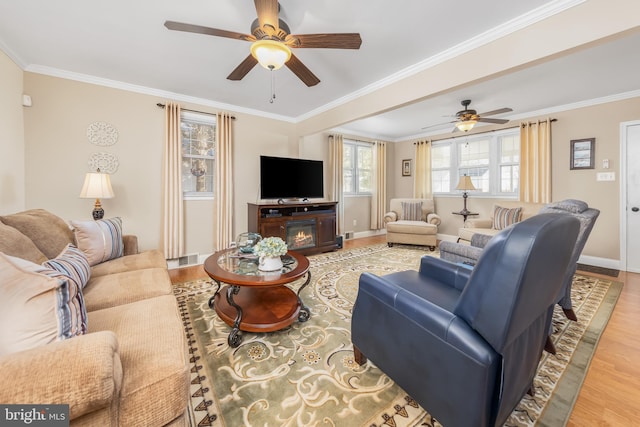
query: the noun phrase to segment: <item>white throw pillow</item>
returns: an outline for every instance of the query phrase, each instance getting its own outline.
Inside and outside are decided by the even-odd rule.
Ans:
[[[86,324],[82,324],[82,307],[78,306],[77,288],[61,273],[27,261],[0,253],[0,325],[0,356],[34,348],[82,334],[86,332]]]
[[[75,236],[77,247],[84,252],[91,266],[122,256],[124,247],[122,235],[122,220],[118,217],[108,219],[80,221],[76,220],[71,221]]]

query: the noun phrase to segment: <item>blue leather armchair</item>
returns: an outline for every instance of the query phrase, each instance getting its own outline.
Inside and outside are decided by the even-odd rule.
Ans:
[[[527,391],[531,390],[538,363],[547,337],[554,305],[559,294],[579,229],[578,221],[571,216],[559,214],[539,214],[502,231],[488,243],[474,268],[427,256],[422,257],[420,271],[404,271],[380,277],[367,273],[361,274],[358,295],[353,309],[352,336],[356,361],[362,365],[368,358],[446,427],[470,426],[477,427],[502,425]]]

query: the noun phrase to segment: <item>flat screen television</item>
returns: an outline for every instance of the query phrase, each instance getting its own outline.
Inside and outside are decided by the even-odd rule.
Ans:
[[[319,160],[310,160],[280,157],[260,156],[260,187],[261,199],[291,199],[324,198],[323,183],[323,161]]]

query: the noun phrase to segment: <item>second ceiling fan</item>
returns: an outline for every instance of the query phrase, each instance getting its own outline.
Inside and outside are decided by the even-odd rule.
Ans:
[[[485,118],[488,116],[514,111],[510,108],[506,107],[478,114],[476,110],[468,108],[472,100],[463,100],[461,103],[465,110],[458,111],[455,115],[456,119],[452,121],[428,126],[422,129],[427,129],[432,127],[441,126],[448,123],[455,123],[455,126],[451,132],[457,132],[458,130],[466,132],[472,129],[477,122],[481,122],[499,124],[504,124],[510,121],[507,119]]]
[[[359,33],[331,33],[292,35],[288,26],[279,16],[279,5],[277,0],[254,0],[257,16],[251,26],[251,34],[247,34],[173,21],[165,21],[165,27],[172,30],[216,36],[253,42],[250,53],[229,75],[226,79],[233,80],[240,80],[258,63],[271,70],[275,70],[285,65],[301,80],[309,87],[317,84],[321,81],[291,52],[291,48],[323,48],[346,49],[359,49],[362,41]]]

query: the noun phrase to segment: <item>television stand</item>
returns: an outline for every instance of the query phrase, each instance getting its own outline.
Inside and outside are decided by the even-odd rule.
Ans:
[[[281,203],[279,199],[275,204],[248,204],[248,231],[258,233],[263,237],[280,237],[286,242],[289,250],[294,250],[306,255],[336,250],[339,246],[336,231],[336,222],[337,202],[285,202]]]

